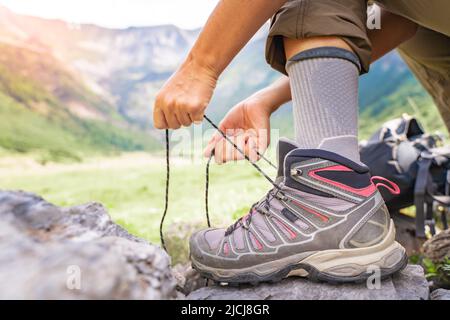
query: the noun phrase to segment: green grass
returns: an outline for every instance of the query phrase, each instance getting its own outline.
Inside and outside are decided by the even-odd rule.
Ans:
[[[95,200],[105,205],[114,220],[132,233],[154,242],[159,242],[158,227],[164,204],[165,172],[165,160],[161,158],[154,158],[140,154],[129,154],[118,158],[97,158],[86,163],[74,164],[54,164],[46,166],[21,167],[19,160],[11,160],[7,163],[0,158],[0,189],[14,190],[19,189],[36,193],[58,206],[71,206]],[[221,166],[211,165],[210,210],[214,224],[226,225],[234,218],[245,213],[253,203],[260,199],[269,188],[269,184],[249,165],[243,162],[236,164],[229,164]],[[173,163],[171,170],[170,202],[167,220],[167,227],[172,223],[204,223],[204,204],[205,162],[196,164],[188,163]]]
[[[28,108],[0,92],[0,147],[18,153],[25,153],[34,152],[42,163],[53,161],[79,161],[87,155],[114,154],[122,151],[145,150],[154,150],[161,147],[148,133],[130,128],[122,128],[98,121],[88,120],[80,120],[73,117],[59,118],[47,117],[29,110]]]

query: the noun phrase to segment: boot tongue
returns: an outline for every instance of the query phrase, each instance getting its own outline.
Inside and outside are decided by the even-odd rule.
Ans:
[[[287,154],[291,151],[298,148],[298,146],[295,142],[290,140],[286,138],[280,138],[277,148],[278,171],[277,175],[277,179],[284,176],[284,160]]]

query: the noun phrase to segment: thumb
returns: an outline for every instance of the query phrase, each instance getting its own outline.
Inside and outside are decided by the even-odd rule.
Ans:
[[[216,132],[213,135],[210,139],[206,147],[205,148],[203,153],[204,157],[209,158],[215,147],[218,141],[220,141],[221,137],[221,135]]]
[[[204,109],[199,109],[194,111],[193,111],[189,113],[189,117],[191,118],[194,123],[194,124],[198,124],[202,122],[204,117]]]

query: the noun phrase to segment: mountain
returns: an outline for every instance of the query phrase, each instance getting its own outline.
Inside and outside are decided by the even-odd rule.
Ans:
[[[184,30],[172,25],[119,29],[110,29],[92,25],[76,25],[57,20],[51,20],[19,15],[0,7],[0,42],[3,46],[1,62],[2,84],[0,88],[0,98],[8,102],[0,103],[4,114],[8,114],[4,106],[9,104],[9,109],[21,107],[27,117],[39,119],[46,126],[50,120],[56,131],[61,129],[81,145],[95,146],[101,144],[100,148],[124,150],[147,149],[154,145],[152,137],[159,134],[151,130],[151,110],[157,91],[176,69],[198,36],[200,30]],[[360,78],[360,120],[362,136],[366,137],[386,119],[406,113],[418,113],[428,129],[433,130],[443,128],[432,101],[396,53],[391,53],[373,65],[369,74]],[[253,38],[222,75],[207,114],[217,121],[236,103],[272,82],[280,76],[266,64],[264,57],[265,36],[268,30],[266,25]],[[273,120],[274,126],[282,128],[282,134],[292,134],[292,119],[289,105],[279,110]],[[92,126],[101,132],[93,136],[87,128]],[[31,126],[24,126],[22,134],[26,137]],[[56,143],[47,136],[49,146]],[[10,128],[4,131],[11,133],[16,128]],[[28,85],[16,87],[23,82]],[[114,129],[114,135],[107,131]]]
[[[40,29],[32,21],[46,21],[41,19],[27,18],[15,15],[5,9],[0,9],[0,16],[0,88],[0,148],[20,152],[41,151],[41,161],[67,159],[78,160],[85,154],[138,150],[151,150],[158,146],[154,137],[148,133],[133,128],[119,112],[114,104],[106,95],[95,92],[75,69],[58,56],[52,48],[47,46],[32,33],[27,33],[19,27],[27,22],[28,28],[36,27],[35,31]],[[46,22],[58,30],[58,22]]]
[[[89,90],[75,77],[61,66],[59,61],[48,55],[25,48],[0,43],[0,146],[6,149],[22,152],[37,150],[45,150],[44,158],[51,160],[67,159],[78,160],[83,154],[97,152],[111,152],[123,150],[139,150],[150,149],[156,146],[154,139],[149,135],[132,128],[120,115],[111,104]]]
[[[423,125],[428,132],[432,132],[439,131],[447,137],[448,133],[442,120],[432,99],[413,75],[401,58],[396,52],[392,52],[373,64],[369,73],[361,77],[359,97],[360,105],[360,133],[361,137],[366,138],[377,130],[382,123],[389,119],[397,118],[406,113],[415,115]]]
[[[16,43],[50,52],[67,66],[80,75],[91,90],[102,96],[116,106],[119,113],[129,121],[139,124],[143,127],[148,127],[151,113],[152,101],[158,89],[175,69],[187,52],[197,37],[199,30],[189,31],[180,29],[172,25],[150,27],[119,29],[112,29],[104,28],[93,25],[76,25],[56,20],[50,20],[18,15],[4,8],[0,13],[0,40]]]

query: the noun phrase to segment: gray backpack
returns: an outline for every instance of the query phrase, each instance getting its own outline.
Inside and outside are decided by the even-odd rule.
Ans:
[[[431,234],[435,235],[435,216],[440,216],[443,228],[448,229],[447,214],[450,209],[450,147],[437,147],[442,143],[442,139],[439,135],[426,134],[418,120],[405,114],[403,117],[386,122],[368,141],[360,145],[361,161],[369,167],[372,175],[382,176],[396,183],[400,189],[400,195],[392,194],[383,190],[381,192],[392,215],[399,214],[399,210],[414,205],[416,209],[415,226],[415,236],[420,237],[425,237],[425,226],[429,226]]]

